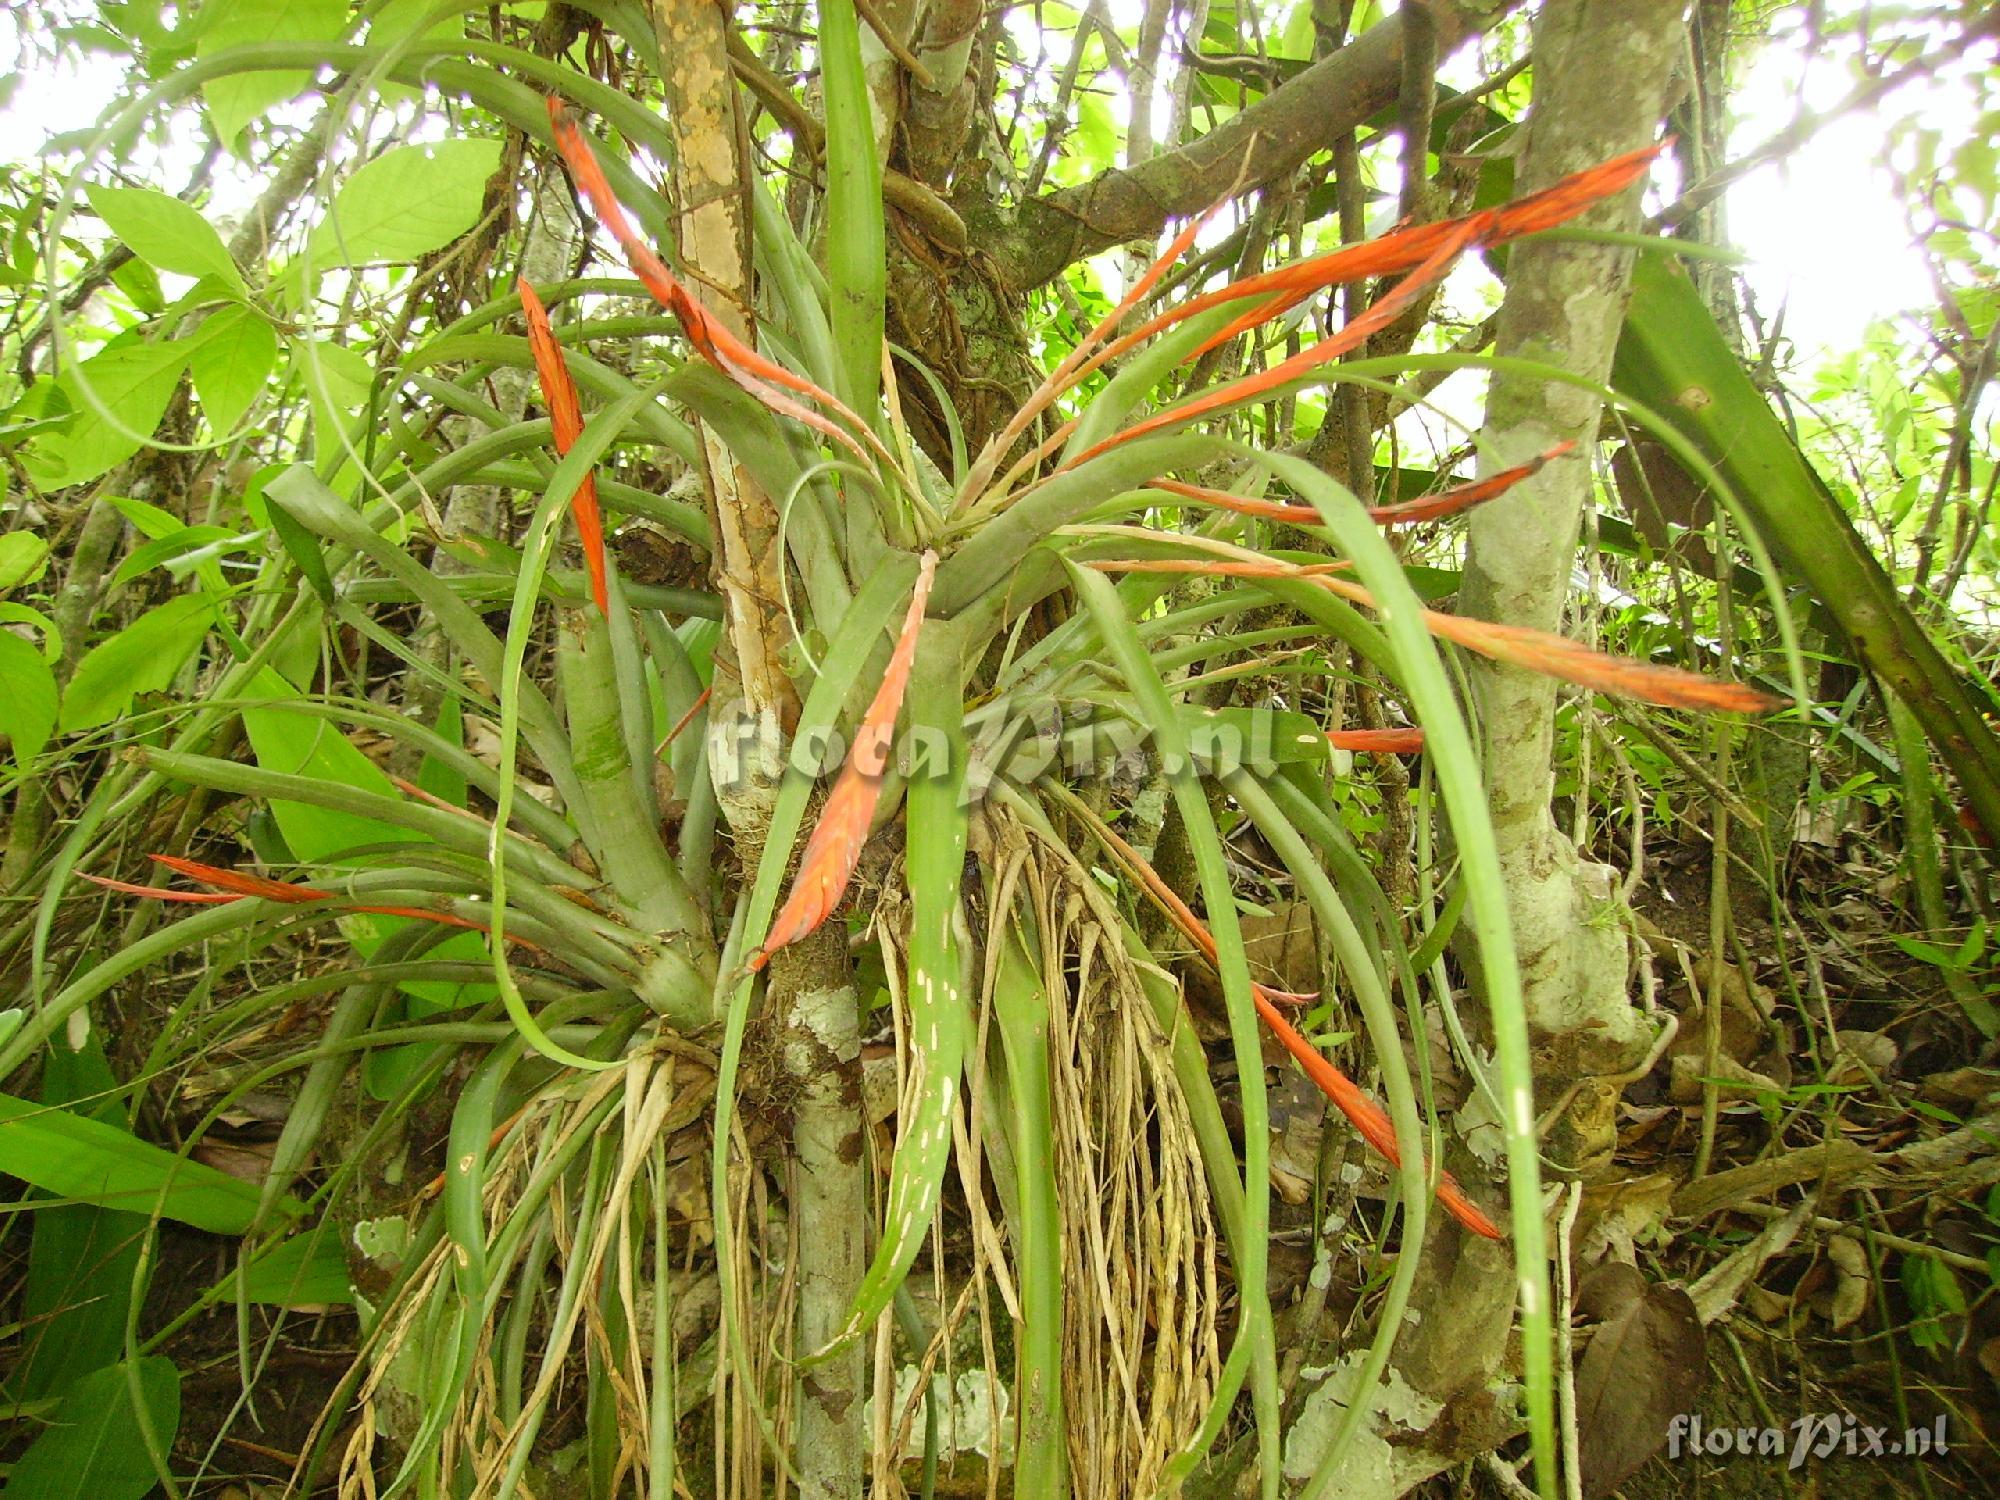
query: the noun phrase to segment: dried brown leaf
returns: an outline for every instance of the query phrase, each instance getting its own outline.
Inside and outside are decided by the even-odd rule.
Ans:
[[[1705,1373],[1706,1337],[1693,1303],[1684,1289],[1648,1281],[1635,1266],[1609,1261],[1586,1275],[1578,1286],[1575,1311],[1600,1323],[1578,1367],[1576,1393],[1582,1492],[1586,1497],[1606,1496],[1664,1446],[1672,1417],[1692,1410]]]

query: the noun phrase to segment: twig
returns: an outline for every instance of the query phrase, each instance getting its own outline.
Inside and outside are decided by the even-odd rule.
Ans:
[[[1582,1500],[1580,1450],[1576,1404],[1573,1322],[1574,1312],[1574,1290],[1571,1271],[1572,1237],[1584,1194],[1584,1184],[1578,1180],[1568,1185],[1567,1202],[1557,1226],[1556,1269],[1558,1293],[1558,1312],[1556,1323],[1558,1342],[1557,1368],[1564,1483],[1568,1500]]]
[[[872,0],[854,0],[856,11],[874,32],[892,57],[907,70],[915,81],[927,92],[937,92],[936,80],[929,70],[909,49],[880,14]]]
[[[1978,19],[1967,26],[1951,43],[1923,48],[1914,61],[1900,71],[1867,80],[1829,110],[1805,112],[1761,144],[1687,189],[1678,200],[1649,221],[1648,232],[1660,233],[1675,228],[1719,197],[1731,184],[1769,162],[1784,157],[1807,143],[1821,128],[1846,115],[1868,108],[1906,83],[1928,77],[1963,53],[1974,40],[2000,33],[2000,7],[1989,7]]]

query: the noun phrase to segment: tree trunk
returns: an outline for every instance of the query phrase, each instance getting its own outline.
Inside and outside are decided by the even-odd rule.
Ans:
[[[1550,815],[1555,684],[1545,676],[1480,661],[1470,667],[1484,733],[1493,817],[1520,956],[1529,1021],[1542,1052],[1536,1075],[1550,1081],[1616,1071],[1637,1059],[1649,1041],[1643,1018],[1627,999],[1628,954],[1621,925],[1609,919],[1615,885],[1608,867],[1583,864]],[[1480,451],[1489,470],[1516,463],[1567,439],[1577,448],[1472,517],[1462,601],[1467,614],[1512,625],[1558,630],[1570,581],[1601,411],[1599,397],[1575,385],[1503,370],[1495,374]],[[1683,33],[1679,6],[1627,6],[1607,0],[1548,0],[1534,29],[1536,96],[1515,189],[1522,194],[1655,138]],[[1628,291],[1632,251],[1602,244],[1527,242],[1511,250],[1496,343],[1500,357],[1544,362],[1584,381],[1603,382],[1609,373]],[[1637,190],[1598,206],[1578,222],[1601,229],[1637,229]]]
[[[1483,726],[1493,814],[1538,1058],[1536,1074],[1553,1092],[1575,1077],[1616,1071],[1643,1053],[1649,1041],[1644,1018],[1626,998],[1628,959],[1622,925],[1606,919],[1616,886],[1608,867],[1582,863],[1551,817],[1554,684],[1549,678],[1478,660],[1470,664]],[[1438,1216],[1423,1252],[1430,1258],[1386,1382],[1370,1397],[1375,1415],[1315,1494],[1397,1494],[1504,1439],[1511,1422],[1487,1389],[1504,1364],[1514,1299],[1508,1247],[1466,1237]],[[1462,600],[1467,614],[1546,630],[1559,627],[1569,584],[1602,403],[1574,385],[1504,371],[1494,374],[1481,450],[1485,472],[1516,464],[1568,438],[1577,450],[1474,514]],[[1611,0],[1546,0],[1534,32],[1536,96],[1515,188],[1521,194],[1654,139],[1682,34],[1678,6],[1630,6]],[[1590,381],[1605,381],[1622,321],[1632,252],[1593,244],[1530,241],[1511,248],[1497,337],[1500,356],[1540,361]],[[1314,1394],[1292,1442],[1315,1430],[1313,1403],[1349,1401],[1358,1354],[1349,1356]],[[1584,224],[1627,231],[1637,228],[1637,191],[1585,215]],[[1288,1467],[1315,1472],[1307,1453],[1288,1446]]]

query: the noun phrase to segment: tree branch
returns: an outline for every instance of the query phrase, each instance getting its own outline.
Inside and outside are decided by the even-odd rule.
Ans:
[[[1071,263],[1125,241],[1153,236],[1171,219],[1201,211],[1241,173],[1243,193],[1273,182],[1396,102],[1402,86],[1402,22],[1391,16],[1198,140],[1130,169],[1110,169],[1082,184],[1038,197],[1019,208],[1014,233],[994,252],[1005,278],[1019,292],[1049,281]],[[1491,26],[1521,0],[1439,0],[1434,9],[1438,54],[1441,58],[1466,38]]]

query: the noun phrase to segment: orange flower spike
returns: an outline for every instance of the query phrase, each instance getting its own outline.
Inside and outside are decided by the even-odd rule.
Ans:
[[[1460,220],[1451,233],[1443,236],[1433,252],[1365,311],[1332,335],[1267,369],[1239,379],[1156,414],[1097,443],[1063,467],[1072,469],[1101,453],[1162,427],[1179,425],[1210,412],[1251,400],[1336,358],[1395,321],[1441,276],[1476,238],[1472,224]]]
[[[1394,1126],[1385,1112],[1290,1024],[1285,1017],[1261,997],[1253,996],[1262,1019],[1305,1071],[1365,1139],[1391,1166],[1402,1165]],[[1441,1171],[1435,1189],[1436,1197],[1451,1215],[1469,1231],[1496,1242],[1504,1238],[1496,1223],[1472,1202],[1449,1171]]]
[[[341,900],[352,911],[365,914],[395,916],[484,933],[491,930],[484,924],[451,912],[415,906],[348,904],[335,893],[300,884],[291,884],[170,855],[150,854],[148,858],[186,877],[219,889],[205,892],[191,892],[135,884],[87,874],[82,877],[110,890],[187,904],[224,904],[246,899],[264,899],[280,905],[300,905]],[[526,939],[510,937],[509,941],[537,952],[543,951]]]
[[[78,871],[80,878],[109,890],[161,900],[189,904],[225,904],[245,899],[242,895],[206,891],[192,892],[127,882]]]
[[[1310,1000],[1313,996],[1293,996],[1252,983],[1252,997],[1261,1018],[1311,1078],[1371,1146],[1393,1165],[1401,1165],[1394,1129],[1386,1113],[1293,1027],[1276,1007],[1275,1000]],[[1212,935],[1156,870],[1109,826],[1093,819],[1093,831],[1112,848],[1168,912],[1175,924],[1196,943],[1213,966],[1218,953]],[[1435,1195],[1463,1226],[1495,1241],[1501,1238],[1498,1228],[1464,1193],[1449,1172],[1442,1172]]]
[[[1664,139],[1581,170],[1531,195],[1487,211],[1493,226],[1484,238],[1488,245],[1558,227],[1595,203],[1622,192],[1646,172],[1672,142]]]
[[[1149,482],[1149,488],[1247,516],[1298,525],[1320,524],[1319,513],[1310,506],[1290,504],[1239,495],[1213,488],[1173,480],[1157,478]]]
[[[1558,678],[1599,692],[1645,701],[1664,707],[1739,712],[1762,712],[1782,706],[1783,701],[1745,684],[1714,678],[1675,667],[1612,656],[1549,632],[1426,611],[1426,626],[1434,634],[1497,661]],[[1331,588],[1341,580],[1323,580]]]
[[[1214,306],[1255,297],[1269,298],[1252,317],[1234,319],[1224,338],[1277,315],[1324,287],[1404,271],[1426,260],[1459,229],[1469,229],[1475,243],[1488,246],[1562,224],[1595,202],[1623,190],[1641,175],[1666,145],[1662,143],[1631,152],[1575,174],[1525,199],[1458,219],[1394,230],[1385,235],[1236,281],[1172,307],[1099,351],[1078,373],[1080,378],[1158,333]]]
[[[1384,525],[1413,524],[1445,517],[1498,497],[1519,482],[1540,470],[1546,463],[1573,450],[1576,443],[1567,440],[1557,444],[1530,461],[1478,480],[1405,502],[1367,508],[1370,518]],[[1174,480],[1153,479],[1148,487],[1240,514],[1297,525],[1317,525],[1322,521],[1319,512],[1312,506],[1262,500]]]
[[[525,277],[517,280],[540,387],[549,413],[557,453],[566,457],[580,436],[583,424],[577,390],[555,338],[545,307]],[[572,510],[591,583],[593,597],[601,614],[609,617],[607,574],[604,532],[594,473],[587,473],[573,495]]]
[[[1497,498],[1544,467],[1547,463],[1572,451],[1576,444],[1566,439],[1528,461],[1477,480],[1412,500],[1368,509],[1371,518],[1383,525],[1413,524],[1443,518]]]
[[[830,393],[757,352],[728,329],[688,292],[638,233],[620,205],[571,109],[553,94],[546,100],[554,138],[573,178],[602,223],[620,243],[636,276],[665,308],[674,314],[693,346],[704,359],[775,412],[796,419],[866,459],[864,449],[847,430],[772,388],[778,385],[812,399],[841,417],[892,470],[896,462],[865,423]]]
[[[1059,364],[1009,420],[1004,429],[989,440],[954,504],[960,507],[985,490],[1000,457],[1009,452],[1038,415],[1098,363],[1089,358],[1130,311],[1144,301],[1171,266],[1178,262],[1226,200],[1219,201],[1191,220],[1117,303]]]
[[[148,856],[153,861],[188,878],[238,897],[256,897],[283,904],[300,904],[333,899],[332,893],[301,885],[276,881],[235,870],[210,865],[180,857],[155,853]]]
[[[1664,707],[1760,713],[1782,706],[1784,701],[1747,685],[1711,677],[1685,669],[1612,656],[1553,633],[1477,620],[1426,609],[1422,615],[1429,632],[1491,659],[1552,676],[1595,691],[1642,700]],[[1301,567],[1274,560],[1262,562],[1184,559],[1095,559],[1088,565],[1107,573],[1187,574],[1196,576],[1294,579],[1312,582],[1366,608],[1379,608],[1372,594],[1361,585],[1334,575],[1338,565]]]
[[[748,969],[760,970],[778,950],[812,933],[832,913],[854,873],[878,804],[896,720],[908,682],[937,563],[935,552],[924,552],[909,608],[883,679],[861,722],[848,756],[805,849],[790,893],[758,951],[749,958]]]
[[[1329,730],[1325,732],[1328,742],[1335,748],[1356,752],[1383,753],[1416,753],[1423,749],[1425,732],[1420,728]]]

